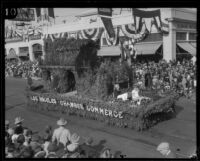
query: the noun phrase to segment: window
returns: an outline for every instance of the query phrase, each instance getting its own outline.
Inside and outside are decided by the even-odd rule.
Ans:
[[[196,40],[197,34],[195,33],[189,33],[189,40]]]
[[[176,35],[176,40],[186,40],[186,34],[188,33],[184,32],[177,32]]]

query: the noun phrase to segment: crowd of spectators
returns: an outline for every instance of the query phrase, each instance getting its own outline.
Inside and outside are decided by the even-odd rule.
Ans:
[[[92,145],[93,141],[92,137],[84,138],[84,143],[80,144],[80,136],[76,133],[71,134],[70,130],[66,128],[67,121],[61,118],[56,122],[59,127],[54,130],[53,131],[51,126],[47,126],[45,127],[43,135],[35,133],[29,128],[23,127],[23,121],[24,121],[21,117],[17,117],[14,123],[15,127],[11,128],[8,120],[5,121],[5,154],[6,158],[100,158],[112,158],[113,156],[109,148],[105,148],[100,152],[96,150]]]
[[[168,90],[173,90],[176,92],[189,98],[191,95],[196,89],[197,78],[196,77],[196,64],[191,60],[184,60],[181,62],[177,61],[171,61],[168,63],[163,60],[157,63],[153,62],[143,63],[136,63],[133,65],[134,73],[134,82],[141,90],[145,89],[158,90],[158,92],[164,92]]]
[[[38,66],[38,62],[26,61],[13,60],[11,61],[6,61],[5,64],[5,76],[8,77],[8,76],[15,77],[27,78],[28,74],[29,75],[32,77],[41,77],[41,70]]]

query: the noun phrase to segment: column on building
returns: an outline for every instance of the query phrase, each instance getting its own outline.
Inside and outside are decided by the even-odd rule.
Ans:
[[[35,59],[33,51],[33,48],[31,42],[29,45],[29,57],[31,61],[34,61]]]
[[[168,63],[171,60],[175,60],[176,58],[176,30],[173,22],[171,21],[169,21],[169,34],[163,35],[163,59],[167,61]]]
[[[44,47],[44,39],[42,42],[42,58],[44,61],[46,53]]]

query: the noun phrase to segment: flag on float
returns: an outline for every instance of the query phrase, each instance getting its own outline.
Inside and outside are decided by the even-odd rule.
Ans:
[[[98,8],[98,15],[100,16],[105,28],[105,29],[107,32],[109,36],[109,37],[111,40],[115,38],[115,33],[114,28],[113,26],[111,16],[112,18],[112,8]]]

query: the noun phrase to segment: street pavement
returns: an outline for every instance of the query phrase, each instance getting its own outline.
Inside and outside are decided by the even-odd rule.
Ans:
[[[178,113],[174,118],[160,123],[148,130],[142,132],[138,132],[130,129],[125,129],[113,127],[107,125],[103,123],[98,122],[94,120],[89,120],[82,118],[74,116],[68,116],[60,114],[56,116],[51,116],[51,113],[47,114],[28,110],[26,104],[26,98],[25,94],[26,80],[18,78],[6,78],[6,91],[5,95],[6,103],[5,113],[6,119],[10,120],[12,126],[13,126],[14,118],[20,116],[25,119],[24,126],[30,127],[33,131],[37,132],[42,135],[44,131],[44,126],[49,125],[56,129],[56,120],[61,116],[66,118],[68,122],[67,128],[73,133],[75,132],[81,136],[81,144],[85,138],[91,136],[94,140],[93,144],[94,148],[100,151],[105,147],[110,147],[113,154],[117,153],[121,153],[122,155],[126,155],[126,157],[137,158],[158,158],[162,157],[156,150],[156,146],[161,142],[165,141],[169,142],[173,150],[179,149],[179,157],[187,155],[191,148],[196,145],[196,104],[193,102],[182,98],[177,101],[176,105],[176,109]],[[38,83],[38,81],[34,80],[34,83]]]

